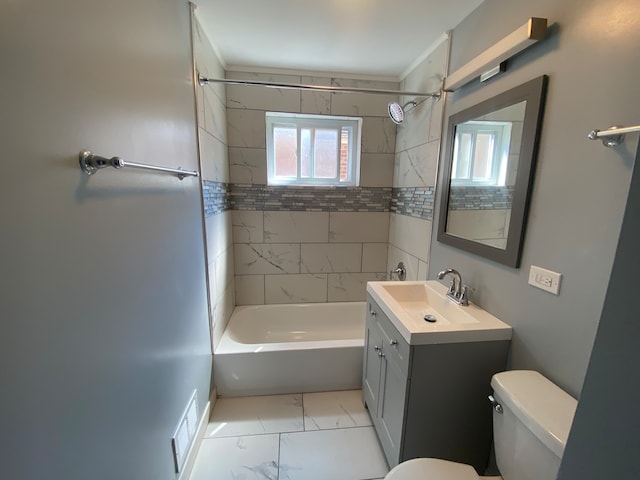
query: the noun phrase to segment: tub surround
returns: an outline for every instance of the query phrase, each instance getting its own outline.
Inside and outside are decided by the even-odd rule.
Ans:
[[[363,301],[367,281],[386,279],[386,247],[389,218],[389,212],[341,212],[233,211],[233,221],[236,282],[236,301],[237,305],[260,304]]]
[[[356,212],[389,212],[392,191],[391,187],[323,187],[317,186],[309,187],[232,184],[230,194],[231,208],[235,210],[284,211],[302,211],[315,212],[319,211]]]
[[[228,85],[226,89],[229,148],[230,193],[232,206],[236,305],[261,304],[364,301],[366,281],[386,279],[387,253],[395,144],[395,124],[387,117],[386,103],[397,98],[390,96],[303,91],[246,86]],[[265,115],[267,111],[355,116],[363,117],[360,187],[267,187]],[[229,71],[225,76],[238,79],[352,87],[398,89],[398,83],[295,75],[263,74]]]
[[[232,209],[231,196],[231,184],[224,182],[213,181],[205,179],[202,180],[204,213],[207,218],[211,216],[225,212]]]
[[[428,100],[421,103],[415,108],[407,110],[404,123],[397,126],[396,133],[393,185],[389,232],[389,245],[386,271],[390,271],[401,261],[405,264],[407,271],[407,280],[427,280],[435,189],[442,116],[443,100],[438,101]],[[402,90],[423,91],[437,91],[441,86],[441,80],[446,74],[448,40],[437,46],[413,71],[408,74],[401,84]],[[406,103],[414,98],[404,97],[400,103]]]
[[[235,305],[234,293],[233,251],[229,189],[228,146],[226,120],[226,92],[223,86],[211,84],[196,89],[196,102],[199,150],[201,169],[201,182],[205,230],[209,307],[209,317],[212,347],[214,351]],[[196,17],[194,19],[192,31],[195,63],[197,71],[208,76],[224,75],[224,70]]]
[[[395,214],[405,215],[431,221],[433,217],[433,209],[435,188],[430,186],[426,187],[393,187],[390,204],[390,211]]]
[[[388,117],[384,105],[396,97],[365,94],[335,94],[319,91],[300,91],[249,86],[226,85],[226,133],[228,140],[228,170],[216,168],[226,179],[208,187],[205,197],[205,212],[232,212],[234,255],[234,291],[236,305],[258,304],[351,301],[364,301],[366,281],[384,280],[391,264],[403,261],[408,265],[409,279],[426,279],[439,141],[441,103],[430,100],[422,103],[407,114],[407,123],[397,128]],[[359,116],[363,118],[360,187],[267,187],[265,115],[266,111]],[[398,89],[398,83],[349,79],[228,71],[226,77],[250,80],[385,89]],[[438,90],[444,70],[446,47],[445,42],[403,81],[403,87],[416,90]],[[318,219],[317,212],[327,213],[319,225],[330,223],[325,229],[296,238],[295,230],[304,231]],[[272,213],[296,213],[287,220],[267,227]],[[408,241],[402,238],[407,228],[416,233]],[[220,147],[219,142],[210,142],[210,152]],[[340,261],[346,257],[357,260],[346,265]],[[305,243],[315,244],[309,248],[302,248]]]

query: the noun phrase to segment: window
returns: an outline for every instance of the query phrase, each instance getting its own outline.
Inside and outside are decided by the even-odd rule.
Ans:
[[[362,120],[360,118],[268,112],[266,114],[268,185],[277,185],[355,186],[359,184],[360,142]]]
[[[452,179],[456,185],[505,185],[511,133],[511,122],[477,121],[469,121],[457,126],[455,135],[452,171]]]

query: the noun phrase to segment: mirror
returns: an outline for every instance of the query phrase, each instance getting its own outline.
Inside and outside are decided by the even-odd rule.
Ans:
[[[453,115],[449,119],[446,156],[442,171],[438,241],[513,267],[519,266],[529,200],[540,133],[544,101],[548,77],[542,76]]]

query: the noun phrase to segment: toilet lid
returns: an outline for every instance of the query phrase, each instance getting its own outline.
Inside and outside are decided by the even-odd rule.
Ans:
[[[393,468],[386,476],[384,480],[479,480],[480,478],[472,467],[468,465],[439,459],[429,458],[419,458],[406,461]]]

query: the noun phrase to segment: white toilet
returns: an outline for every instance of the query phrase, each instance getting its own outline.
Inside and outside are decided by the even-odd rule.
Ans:
[[[398,465],[389,472],[384,480],[469,480],[488,479],[519,480],[555,480],[557,475],[576,407],[577,401],[536,371],[519,370],[499,373],[493,376],[491,383],[495,399],[493,416],[494,440],[497,466],[502,476],[494,477],[482,477],[469,465],[433,458],[419,458],[406,461]]]

